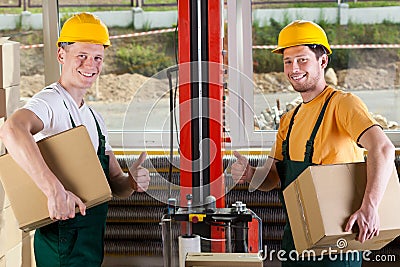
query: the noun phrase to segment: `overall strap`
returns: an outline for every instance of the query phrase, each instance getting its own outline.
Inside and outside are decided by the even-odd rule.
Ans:
[[[312,163],[312,159],[314,150],[314,140],[317,133],[319,129],[323,119],[327,106],[330,100],[335,93],[335,90],[326,100],[321,110],[313,130],[308,141],[306,143],[306,149],[305,153],[304,162]]]
[[[294,119],[301,105],[301,102],[295,109],[293,114],[291,118],[288,130],[287,135],[285,139],[282,143],[282,148],[283,160],[290,160],[289,149],[289,139],[292,128],[294,123]]]
[[[101,129],[92,109],[88,106],[89,109],[92,114],[95,121],[96,126],[97,130],[99,143],[97,151],[97,155],[105,155],[105,146],[106,140],[105,142],[105,137],[102,133]],[[73,128],[77,127],[68,108],[63,98],[63,103],[69,114],[70,120]],[[54,89],[51,87],[47,87],[44,89]],[[61,94],[56,90],[57,93]]]
[[[70,120],[73,128],[77,127],[76,126],[76,125],[68,108],[64,100],[63,99],[64,105],[66,108],[69,114]]]
[[[102,133],[100,126],[94,114],[94,113],[90,107],[89,108],[89,109],[91,112],[95,121],[98,135],[99,143],[97,153],[99,155],[104,155],[105,153],[105,146],[106,140],[105,142],[105,137]]]
[[[69,114],[70,119],[72,127],[75,128],[76,126],[76,125],[68,108],[63,98],[64,107],[65,106]],[[45,90],[48,89],[54,89],[51,87],[46,87]],[[56,90],[55,91],[60,94],[61,97],[61,94]]]

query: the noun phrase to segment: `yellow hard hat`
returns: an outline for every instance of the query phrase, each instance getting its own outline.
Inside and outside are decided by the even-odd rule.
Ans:
[[[313,44],[316,45],[322,45],[325,49],[327,54],[330,55],[332,51],[329,45],[327,37],[324,30],[320,26],[313,22],[304,20],[296,20],[289,24],[281,30],[278,39],[278,47],[272,51],[273,53],[282,54],[284,48],[293,47],[293,46]]]
[[[57,42],[57,46],[62,42],[80,42],[96,44],[101,44],[107,47],[111,45],[109,38],[109,35],[107,27],[101,20],[92,14],[88,13],[80,13],[74,15],[65,22],[61,30],[60,35]]]

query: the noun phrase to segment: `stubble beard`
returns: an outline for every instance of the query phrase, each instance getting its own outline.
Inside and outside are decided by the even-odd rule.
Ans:
[[[312,91],[316,88],[320,76],[318,75],[315,77],[311,77],[307,76],[308,78],[305,82],[301,83],[293,82],[291,79],[290,82],[293,88],[296,92],[302,93]]]

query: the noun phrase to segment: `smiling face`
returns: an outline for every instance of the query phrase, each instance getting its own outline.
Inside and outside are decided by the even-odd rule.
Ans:
[[[95,82],[101,71],[104,57],[104,49],[103,45],[86,43],[74,43],[63,47],[58,48],[58,60],[61,65],[62,63],[62,71],[60,79],[60,82],[67,90],[86,89],[90,88],[94,82]]]
[[[286,48],[283,52],[284,72],[294,89],[302,94],[303,100],[308,101],[309,99],[304,99],[304,95],[309,95],[313,96],[311,99],[320,93],[325,88],[326,84],[324,76],[324,69],[326,68],[328,61],[328,57],[325,53],[317,59],[315,53],[307,46],[302,45]]]

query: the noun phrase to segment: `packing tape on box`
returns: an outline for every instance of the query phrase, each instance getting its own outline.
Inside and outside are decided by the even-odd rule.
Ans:
[[[189,252],[201,252],[201,243],[200,236],[198,235],[193,235],[189,236],[180,236],[178,237],[179,249],[179,261],[180,267],[184,267],[185,265],[186,254]]]
[[[309,230],[309,226],[305,213],[303,202],[303,198],[299,184],[297,180],[295,180],[294,183],[294,188],[296,192],[296,198],[297,202],[301,215],[301,216],[303,223],[302,223],[307,241],[308,244],[310,245],[314,244],[313,243],[311,239],[311,235]]]
[[[307,218],[305,214],[303,195],[299,186],[299,182],[296,180],[292,183],[294,183],[294,187],[296,194],[297,205],[298,205],[301,217],[303,223],[302,223],[305,235],[308,245],[309,249],[316,249],[337,248],[341,248],[338,246],[338,242],[345,239],[339,239],[337,242],[328,244],[320,245],[313,245],[313,244],[309,228],[309,224]]]

